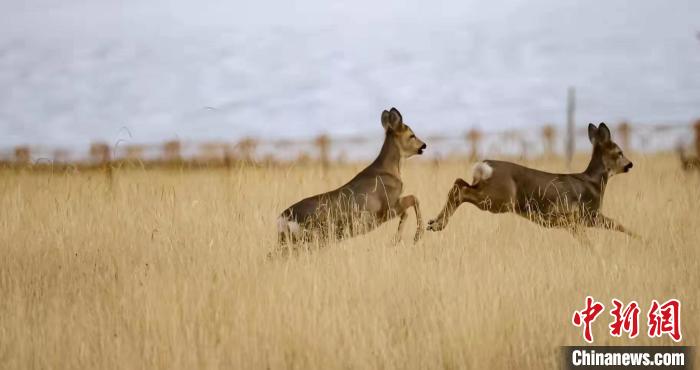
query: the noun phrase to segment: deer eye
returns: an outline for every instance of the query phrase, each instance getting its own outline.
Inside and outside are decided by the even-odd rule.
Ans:
[[[411,139],[415,139],[416,138],[415,134],[411,134],[409,138]]]

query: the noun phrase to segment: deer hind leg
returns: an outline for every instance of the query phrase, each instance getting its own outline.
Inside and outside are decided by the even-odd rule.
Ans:
[[[593,220],[593,226],[620,232],[630,236],[635,239],[642,239],[639,235],[628,229],[616,221],[600,213],[598,213]]]
[[[314,242],[318,239],[322,244],[323,240],[318,238],[320,237],[320,233],[315,233],[310,230],[304,225],[287,215],[282,215],[277,220],[277,244],[273,250],[268,253],[268,260],[276,256],[285,258],[293,255],[297,255],[302,249],[308,249],[310,243]]]
[[[422,214],[421,213],[418,199],[412,195],[407,196],[403,197],[399,200],[399,213],[400,217],[398,229],[396,234],[394,238],[394,242],[397,243],[401,240],[401,235],[403,228],[405,222],[408,216],[407,210],[413,207],[416,217],[417,229],[414,238],[414,242],[418,242],[422,236],[423,230]]]
[[[592,242],[586,234],[585,225],[580,223],[574,222],[567,225],[567,229],[578,242],[583,245],[588,247],[592,246]]]
[[[462,179],[458,177],[448,194],[446,204],[436,218],[428,222],[428,230],[435,231],[440,231],[444,229],[448,223],[450,218],[459,206],[467,200],[467,194],[471,189],[470,185]]]

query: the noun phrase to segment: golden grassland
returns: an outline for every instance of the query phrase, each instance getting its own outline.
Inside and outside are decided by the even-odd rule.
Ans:
[[[0,368],[242,368],[406,368],[539,369],[559,367],[559,345],[584,345],[580,330],[571,324],[572,311],[582,308],[587,294],[606,304],[606,311],[594,324],[595,345],[673,345],[668,337],[651,339],[646,336],[646,313],[652,300],[681,299],[683,345],[698,345],[699,321],[700,175],[683,173],[675,156],[633,154],[634,170],[610,179],[603,211],[644,236],[641,242],[615,232],[588,229],[591,245],[581,245],[567,231],[544,229],[514,215],[493,215],[464,204],[445,231],[425,234],[420,243],[412,244],[415,218],[411,214],[404,232],[404,243],[395,246],[390,243],[398,222],[394,220],[367,235],[285,259],[266,260],[266,256],[276,243],[275,220],[280,211],[303,197],[338,186],[351,177],[360,166],[333,168],[326,173],[315,167],[276,169],[240,167],[229,170],[194,171],[116,170],[111,185],[100,173],[61,174],[3,171],[0,180]],[[468,161],[449,161],[436,166],[429,161],[409,160],[403,171],[406,192],[420,198],[425,221],[437,214],[455,177],[471,179]],[[641,303],[641,335],[635,340],[612,338],[607,331],[612,297]],[[550,171],[563,170],[560,163],[552,161],[529,164]],[[585,158],[578,158],[576,169],[585,167]]]

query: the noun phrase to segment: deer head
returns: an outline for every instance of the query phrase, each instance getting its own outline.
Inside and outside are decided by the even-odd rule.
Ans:
[[[610,131],[605,123],[601,123],[597,128],[594,124],[589,124],[588,129],[588,134],[590,142],[593,144],[594,152],[599,154],[603,165],[609,177],[610,176],[621,173],[626,173],[633,167],[633,163],[629,159],[625,157],[621,149],[616,143],[612,141]]]
[[[388,138],[390,138],[395,142],[399,149],[402,158],[406,158],[418,154],[420,156],[427,147],[427,145],[415,135],[412,129],[404,123],[400,112],[395,108],[391,108],[390,111],[383,110],[381,118],[381,122]]]

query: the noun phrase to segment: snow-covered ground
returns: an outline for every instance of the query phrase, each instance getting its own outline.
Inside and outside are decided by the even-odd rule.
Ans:
[[[487,131],[564,122],[566,87],[576,86],[578,98],[577,120],[581,123],[628,120],[634,123],[687,122],[700,116],[700,0],[613,0],[602,2],[559,0],[478,1],[474,0],[390,1],[378,5],[373,1],[276,1],[82,0],[0,0],[0,148],[21,144],[84,147],[92,140],[154,142],[175,138],[190,140],[234,139],[246,136],[275,137],[306,137],[313,134],[350,135],[380,132],[379,113],[386,107],[397,106],[419,134],[460,134],[474,124]]]

